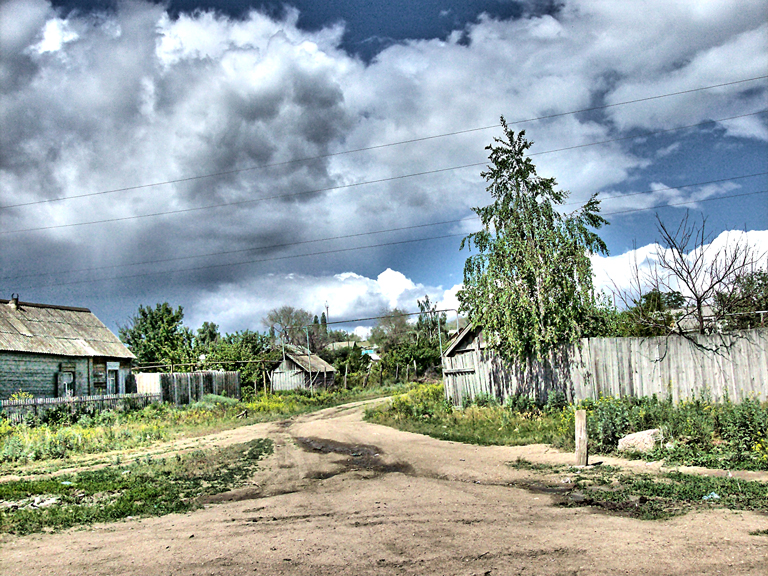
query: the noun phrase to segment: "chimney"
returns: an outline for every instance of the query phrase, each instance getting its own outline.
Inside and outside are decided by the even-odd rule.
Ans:
[[[18,309],[19,305],[19,294],[15,293],[11,295],[11,299],[8,303],[8,304],[11,308],[15,310]]]

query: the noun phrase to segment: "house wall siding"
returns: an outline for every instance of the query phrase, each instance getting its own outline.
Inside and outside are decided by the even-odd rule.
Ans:
[[[271,377],[272,391],[282,391],[298,389],[303,389],[308,387],[308,376],[304,370],[289,358],[286,358],[273,372]]]
[[[61,369],[61,363],[68,364],[75,366],[75,395],[87,395],[89,391],[89,362],[87,358],[78,358],[17,352],[0,351],[0,399],[5,400],[20,389],[31,394],[35,397],[54,397],[58,395],[57,376]]]

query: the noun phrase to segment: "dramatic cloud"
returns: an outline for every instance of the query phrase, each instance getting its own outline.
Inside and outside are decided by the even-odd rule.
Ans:
[[[330,322],[339,322],[377,316],[393,308],[398,308],[409,312],[415,309],[416,300],[429,296],[430,300],[442,304],[445,299],[455,298],[455,289],[449,290],[415,283],[401,273],[388,268],[374,279],[351,273],[343,273],[330,276],[311,276],[296,274],[277,275],[271,274],[255,278],[251,281],[218,286],[216,290],[201,294],[195,305],[187,310],[187,320],[190,325],[197,326],[213,317],[226,330],[234,331],[245,325],[265,329],[262,321],[268,311],[290,302],[293,306],[313,311],[324,311],[327,303]],[[343,328],[352,329],[360,323],[344,323]],[[373,323],[366,322],[359,327],[364,331]]]
[[[300,28],[298,12],[288,8],[281,20],[253,11],[238,19],[204,10],[171,18],[160,4],[122,1],[114,11],[65,13],[40,0],[12,0],[0,5],[0,265],[0,290],[36,300],[97,306],[107,322],[123,321],[139,304],[169,299],[185,305],[193,322],[212,319],[229,329],[256,328],[266,310],[286,303],[318,311],[327,300],[334,316],[370,315],[393,305],[411,309],[424,294],[453,308],[462,259],[453,237],[450,249],[403,242],[474,231],[470,208],[489,202],[479,167],[445,170],[486,161],[485,147],[499,128],[423,140],[428,136],[496,125],[502,112],[510,122],[547,117],[520,125],[536,143],[532,150],[542,175],[555,175],[576,204],[598,190],[605,192],[607,212],[645,209],[662,203],[701,202],[742,190],[740,181],[685,188],[686,180],[649,172],[687,151],[681,142],[635,143],[627,137],[755,112],[766,106],[765,80],[578,114],[565,113],[764,75],[768,51],[764,1],[646,3],[640,15],[636,5],[570,0],[550,15],[529,14],[505,20],[482,16],[446,38],[393,42],[368,62],[343,50],[344,27],[337,24],[309,32]],[[730,136],[729,144],[764,146],[768,133],[765,113],[702,127],[701,134]]]
[[[657,264],[659,251],[664,250],[657,244],[650,244],[624,253],[620,255],[605,257],[598,255],[592,256],[592,263],[595,276],[595,286],[597,290],[609,294],[619,291],[628,291],[634,288],[635,269],[639,270],[641,277]],[[756,267],[765,269],[768,265],[768,231],[753,231],[733,231],[723,232],[703,247],[706,263],[711,262],[714,257],[738,245],[749,248],[755,257]],[[677,288],[685,294],[687,293],[684,285]],[[617,300],[617,305],[622,304]]]

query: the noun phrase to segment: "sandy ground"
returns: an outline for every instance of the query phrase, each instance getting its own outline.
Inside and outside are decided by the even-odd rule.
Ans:
[[[197,440],[206,445],[234,443],[265,436],[275,439],[275,449],[248,486],[211,498],[204,509],[187,514],[98,525],[56,533],[20,537],[5,535],[0,540],[0,575],[181,575],[296,574],[300,575],[417,574],[485,575],[682,574],[768,575],[768,536],[749,536],[750,531],[768,529],[768,514],[719,510],[699,511],[665,521],[644,521],[609,515],[590,508],[555,507],[553,494],[516,487],[534,476],[505,465],[519,457],[538,462],[571,463],[574,456],[543,447],[482,447],[446,442],[362,422],[362,406],[348,405],[281,422],[243,427]],[[607,463],[654,471],[660,466],[602,458]]]

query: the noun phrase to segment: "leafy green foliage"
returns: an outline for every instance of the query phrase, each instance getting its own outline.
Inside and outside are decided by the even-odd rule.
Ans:
[[[280,361],[281,357],[280,351],[272,349],[269,337],[249,330],[244,330],[226,335],[212,342],[206,349],[205,359],[201,364],[202,368],[207,369],[238,370],[240,374],[242,386],[259,388],[263,384],[264,378]]]
[[[626,310],[618,313],[616,327],[614,336],[629,337],[643,337],[664,336],[674,332],[676,322],[681,316],[680,309],[685,306],[685,299],[679,291],[664,292],[654,289],[643,295]]]
[[[193,337],[191,331],[182,325],[183,317],[183,310],[181,306],[175,309],[165,302],[154,307],[140,305],[137,314],[133,316],[127,325],[119,327],[119,337],[136,356],[140,365],[175,364],[190,362],[192,358],[192,345]],[[166,368],[157,368],[159,372]]]
[[[219,341],[220,337],[217,324],[211,322],[205,321],[197,331],[195,338],[195,348],[200,351],[204,351],[209,349]]]
[[[631,433],[654,428],[661,428],[664,440],[647,458],[672,463],[720,468],[768,470],[768,407],[754,400],[746,399],[739,403],[726,402],[716,403],[698,399],[675,404],[670,400],[661,400],[654,396],[649,398],[601,398],[597,401],[583,400],[579,406],[569,406],[562,413],[559,438],[556,445],[572,450],[574,439],[574,409],[587,409],[587,424],[590,452],[608,454],[616,451],[619,438]]]
[[[768,470],[768,405],[747,399],[739,403],[729,402],[716,403],[698,399],[675,404],[670,400],[661,400],[656,397],[632,398],[601,398],[597,401],[587,400],[570,406],[561,392],[551,392],[544,407],[525,395],[509,396],[502,408],[492,396],[478,395],[475,401],[466,403],[462,410],[454,410],[441,394],[442,386],[432,387],[424,385],[394,399],[391,405],[369,409],[365,416],[372,421],[441,438],[480,444],[505,444],[510,445],[543,442],[568,450],[574,450],[575,409],[586,409],[590,452],[594,454],[614,454],[620,438],[628,434],[660,427],[664,440],[646,458],[653,460],[664,460],[668,463],[732,469]]]
[[[270,334],[274,334],[278,341],[290,344],[307,347],[307,334],[304,328],[312,323],[313,318],[310,312],[290,306],[283,306],[269,311],[267,315],[261,322],[269,329]],[[310,345],[313,350],[316,348]]]
[[[354,374],[366,372],[370,363],[370,356],[362,354],[362,348],[355,343],[350,346],[333,350],[329,349],[322,350],[319,355],[325,360],[333,365],[337,372],[337,378],[343,378],[344,373],[350,374]]]
[[[534,164],[526,154],[531,145],[522,132],[516,135],[501,117],[505,136],[487,147],[491,164],[482,175],[489,184],[487,188],[494,200],[490,206],[473,208],[482,221],[483,230],[465,237],[460,248],[476,248],[479,254],[467,258],[464,271],[464,287],[458,294],[462,310],[467,312],[473,325],[482,327],[489,336],[490,345],[506,360],[523,359],[533,356],[541,359],[555,346],[587,335],[597,307],[593,289],[590,253],[608,253],[605,244],[592,229],[598,229],[608,222],[599,215],[599,202],[594,194],[581,209],[565,216],[555,209],[564,203],[568,193],[556,189],[556,179],[538,177]]]
[[[267,394],[250,392],[241,400],[206,394],[198,403],[183,407],[176,407],[170,404],[157,403],[138,410],[120,410],[96,412],[79,412],[76,420],[69,417],[42,423],[37,421],[13,426],[7,420],[0,418],[0,461],[7,468],[15,464],[62,459],[81,454],[95,454],[109,451],[130,449],[172,439],[181,435],[198,434],[299,414],[352,401],[389,395],[402,389],[402,386],[323,391],[312,395],[309,391],[295,391]]]
[[[394,348],[407,339],[411,332],[411,328],[408,324],[407,319],[407,312],[398,308],[394,308],[390,310],[382,313],[371,333],[369,340],[380,347],[382,353],[385,353]]]
[[[438,374],[441,369],[441,354],[440,345],[448,342],[445,313],[437,312],[436,307],[426,295],[423,300],[416,300],[420,311],[415,325],[408,323],[406,312],[395,308],[386,313],[377,321],[377,325],[373,328],[370,340],[379,346],[378,352],[381,356],[382,362],[377,368],[382,379],[386,373],[388,379],[414,377],[414,368],[420,376],[429,373]]]
[[[764,314],[762,316],[756,312],[768,310],[768,270],[757,270],[738,277],[733,288],[730,292],[720,291],[715,296],[715,305],[718,310],[728,310],[729,314],[725,318],[725,328],[731,330],[753,328],[759,326],[765,326],[768,319],[768,315]]]
[[[470,404],[462,410],[455,410],[445,398],[442,384],[421,384],[404,394],[394,397],[389,405],[373,407],[366,410],[365,416],[366,420],[408,431],[425,434],[440,439],[484,445],[522,445],[534,443],[552,443],[557,435],[557,422],[553,419],[544,417],[538,409],[523,414],[510,407],[502,407],[489,397],[480,397],[481,406]]]

